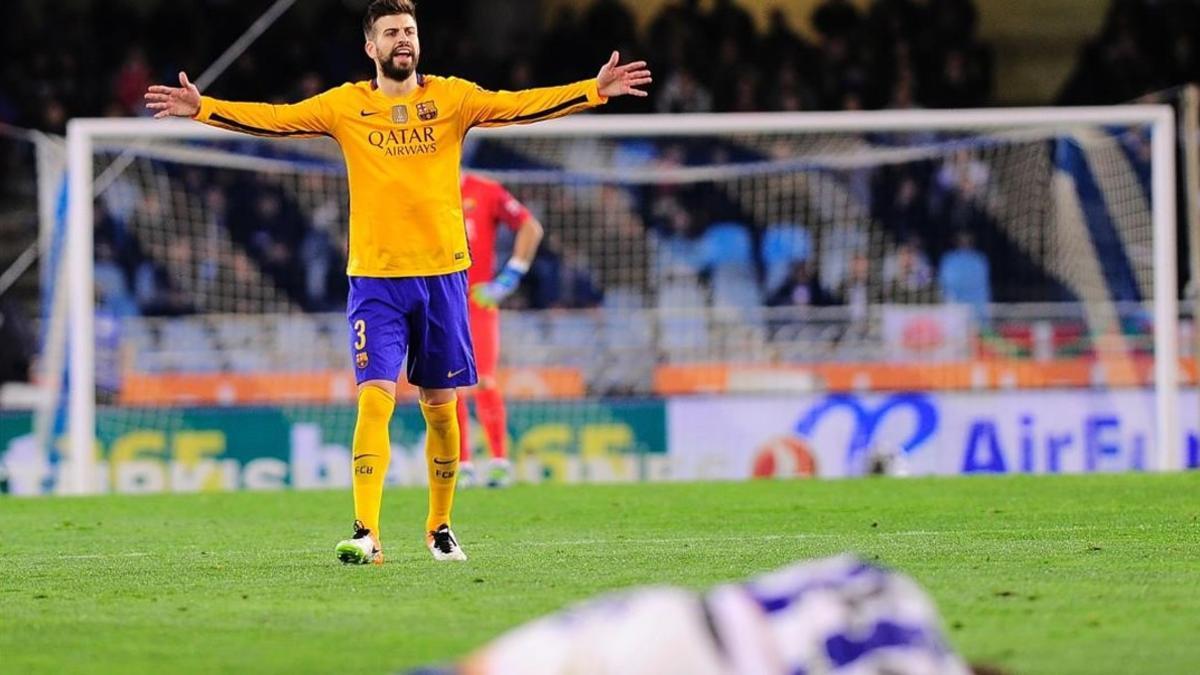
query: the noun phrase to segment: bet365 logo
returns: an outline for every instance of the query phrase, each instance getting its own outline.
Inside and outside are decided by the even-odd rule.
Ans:
[[[752,477],[759,478],[812,477],[817,474],[817,463],[807,439],[789,435],[773,438],[765,443],[756,451],[752,467]]]

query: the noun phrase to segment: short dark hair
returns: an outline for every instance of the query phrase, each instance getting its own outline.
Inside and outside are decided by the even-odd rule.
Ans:
[[[366,11],[363,22],[363,28],[364,36],[369,40],[373,32],[374,26],[377,20],[383,17],[397,15],[407,14],[416,18],[416,6],[413,0],[371,0]]]

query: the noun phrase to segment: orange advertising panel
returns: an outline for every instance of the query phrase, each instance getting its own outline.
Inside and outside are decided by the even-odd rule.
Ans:
[[[1025,360],[996,360],[941,363],[837,363],[765,366],[761,365],[709,364],[663,366],[656,369],[654,381],[656,394],[667,395],[778,391],[858,391],[1008,389],[1084,388],[1097,386],[1121,388],[1147,386],[1153,381],[1153,362],[1149,357],[1111,361],[1077,359],[1037,362]],[[1193,358],[1180,361],[1181,383],[1190,384],[1197,382],[1197,367]]]
[[[320,371],[316,372],[234,373],[171,373],[153,374],[130,372],[123,374],[119,404],[134,406],[159,406],[295,404],[343,403],[355,401],[356,384],[352,373],[341,371]],[[513,399],[554,399],[582,397],[586,391],[582,372],[572,368],[515,368],[501,370],[499,374],[500,385],[506,396]],[[418,394],[413,386],[402,384],[397,398],[415,400]]]

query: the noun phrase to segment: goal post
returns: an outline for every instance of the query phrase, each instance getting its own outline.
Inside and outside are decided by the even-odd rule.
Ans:
[[[1182,434],[1180,420],[1179,295],[1176,258],[1175,117],[1170,106],[1130,105],[1110,107],[884,111],[823,113],[772,113],[716,115],[577,116],[542,124],[472,132],[472,137],[531,144],[597,139],[694,137],[698,138],[743,135],[804,137],[823,134],[942,133],[985,134],[1034,130],[1042,137],[1113,127],[1133,127],[1148,130],[1150,159],[1149,214],[1153,261],[1152,271],[1153,369],[1155,436],[1149,467],[1159,470],[1180,469]],[[136,155],[140,145],[158,142],[235,141],[246,137],[187,121],[136,119],[76,119],[69,122],[67,148],[69,201],[67,248],[65,268],[69,313],[68,438],[62,493],[87,494],[97,490],[98,470],[94,442],[97,422],[94,239],[96,216],[93,207],[97,194],[97,148],[104,144],[110,154],[123,145]],[[754,177],[754,163],[734,162],[726,165],[664,169],[649,164],[638,169],[611,164],[574,167],[568,180],[604,182],[689,183],[734,174]],[[499,171],[497,176],[535,184],[556,180],[549,172],[529,169],[526,176]],[[851,167],[875,161],[879,154],[858,154],[852,149],[845,154]],[[779,197],[769,188],[747,198],[762,201]],[[774,171],[789,158],[777,158],[765,171]],[[953,144],[938,147],[931,152],[950,153],[956,149]]]

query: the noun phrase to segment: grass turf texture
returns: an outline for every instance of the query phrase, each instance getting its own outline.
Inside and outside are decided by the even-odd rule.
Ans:
[[[463,564],[434,563],[423,546],[424,490],[390,490],[385,497],[385,567],[344,567],[335,561],[332,546],[349,532],[349,492],[261,493],[0,501],[0,672],[383,672],[460,655],[514,624],[607,589],[646,583],[680,583],[697,587],[770,569],[793,560],[852,550],[908,571],[928,588],[942,609],[951,640],[968,658],[1006,666],[1019,673],[1192,672],[1200,656],[1200,474],[600,486],[525,486],[505,491],[459,492],[455,529],[471,559]]]

